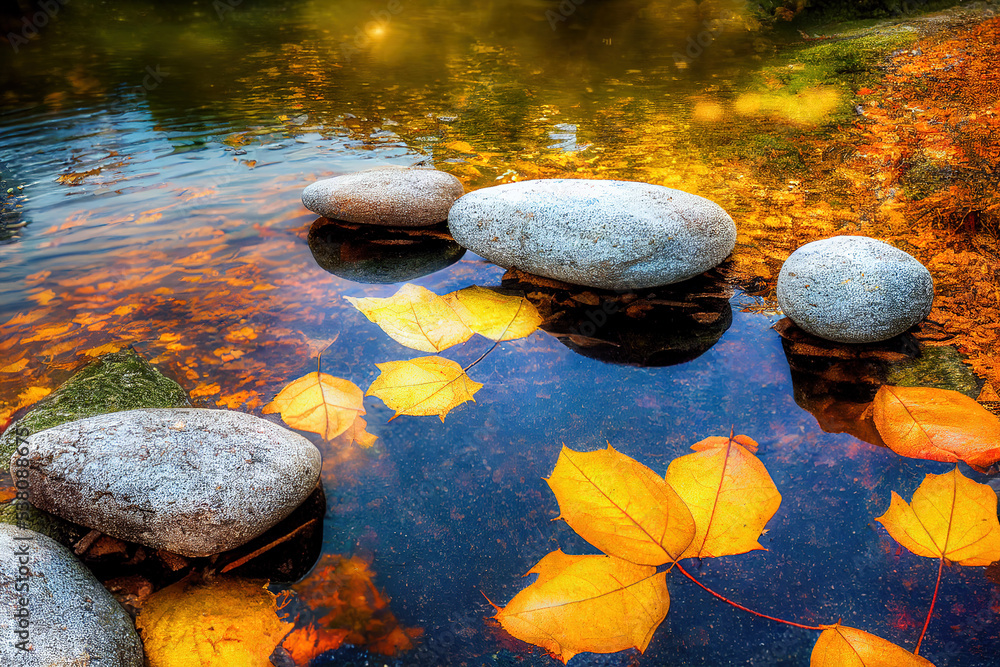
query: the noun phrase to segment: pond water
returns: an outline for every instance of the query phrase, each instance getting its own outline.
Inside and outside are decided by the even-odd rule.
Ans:
[[[0,261],[0,387],[4,421],[28,404],[26,389],[55,387],[105,346],[132,345],[190,392],[196,405],[256,412],[288,382],[314,369],[321,349],[323,371],[367,387],[379,373],[374,363],[420,356],[390,340],[345,301],[344,296],[390,296],[405,281],[442,293],[472,285],[512,287],[502,268],[435,242],[425,244],[424,270],[381,278],[365,261],[379,252],[351,240],[351,229],[326,238],[297,198],[305,184],[381,164],[429,164],[458,175],[469,189],[524,178],[575,175],[643,180],[689,189],[731,206],[738,177],[715,166],[750,155],[743,171],[768,170],[775,191],[795,190],[774,171],[789,157],[788,137],[837,132],[835,122],[853,114],[847,74],[840,89],[813,81],[764,116],[738,116],[761,70],[803,46],[796,35],[763,30],[737,2],[430,2],[363,0],[325,2],[101,3],[73,0],[16,51],[3,45],[0,160],[7,197]],[[326,455],[324,553],[364,556],[402,626],[423,629],[414,649],[391,656],[348,645],[314,659],[314,665],[555,665],[543,651],[508,637],[487,618],[525,585],[522,576],[547,552],[595,553],[563,523],[546,482],[562,446],[589,451],[610,445],[659,472],[701,438],[735,431],[752,437],[784,500],[756,552],[693,563],[687,568],[708,586],[749,607],[808,625],[844,622],[913,649],[934,588],[936,563],[900,548],[873,519],[888,508],[891,490],[908,499],[925,474],[946,472],[954,466],[901,457],[845,433],[826,433],[802,404],[822,404],[831,385],[800,371],[772,326],[780,317],[766,298],[776,261],[761,246],[787,250],[801,234],[777,218],[788,201],[776,196],[753,210],[733,261],[698,284],[700,326],[667,305],[644,322],[641,341],[629,340],[630,322],[616,319],[614,345],[592,347],[543,331],[498,346],[469,372],[485,388],[445,418],[398,416],[373,397],[366,399],[368,429],[380,438],[373,452],[318,442]],[[575,657],[574,665],[804,665],[817,634],[759,619],[715,600],[676,573],[670,574],[671,611],[645,651]],[[1000,648],[1000,590],[979,567],[946,567],[937,605],[921,654],[939,666],[996,666]],[[443,354],[466,366],[490,347],[479,337]],[[600,307],[578,313],[601,336]],[[356,259],[323,268],[317,260],[336,253]],[[825,191],[816,196],[835,204],[846,193]],[[758,149],[773,144],[762,164]]]

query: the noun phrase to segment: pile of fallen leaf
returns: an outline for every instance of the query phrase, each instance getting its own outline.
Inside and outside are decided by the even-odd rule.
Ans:
[[[944,21],[923,26],[930,34],[888,59],[879,87],[857,90],[858,120],[826,137],[803,140],[800,152],[808,171],[786,184],[764,183],[747,171],[739,170],[731,181],[735,208],[746,210],[741,217],[742,243],[734,258],[733,275],[741,282],[762,277],[772,290],[780,264],[796,246],[833,234],[862,234],[882,239],[913,254],[929,268],[935,280],[935,308],[916,336],[928,344],[955,344],[977,372],[988,380],[981,400],[997,400],[1000,367],[995,352],[1000,339],[1000,239],[1000,53],[1000,18],[955,24]],[[827,201],[834,192],[842,201],[836,206]],[[741,166],[731,162],[730,168],[734,173]]]

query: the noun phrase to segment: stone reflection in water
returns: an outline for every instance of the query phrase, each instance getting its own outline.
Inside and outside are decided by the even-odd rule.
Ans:
[[[431,274],[455,263],[464,255],[466,250],[453,241],[444,225],[422,228],[395,228],[375,227],[319,218],[313,223],[308,235],[308,244],[317,263],[328,272],[355,282],[381,284],[403,282]]]
[[[669,366],[693,360],[713,346],[731,326],[733,316],[729,301],[733,289],[713,271],[680,283],[636,292],[615,292],[576,286],[510,269],[503,277],[502,287],[522,290],[544,318],[541,328],[581,355],[610,363],[644,366]]]
[[[847,433],[870,444],[886,446],[867,411],[881,385],[934,387],[955,390],[976,399],[982,385],[954,348],[949,346],[924,347],[910,334],[901,335],[880,343],[866,344],[842,344],[824,340],[806,333],[786,318],[774,325],[781,338],[793,381],[794,399],[799,406],[813,414],[821,428],[828,433]]]

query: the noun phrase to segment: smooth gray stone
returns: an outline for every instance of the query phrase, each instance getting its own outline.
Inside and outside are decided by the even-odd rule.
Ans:
[[[20,464],[17,452],[11,459],[11,470],[27,467],[32,504],[44,510],[115,537],[188,556],[206,556],[240,546],[287,517],[315,488],[321,471],[321,455],[314,445],[299,434],[253,415],[225,410],[183,409],[142,409],[96,416],[56,426],[28,437],[26,460]]]
[[[4,611],[0,618],[0,664],[13,667],[77,666],[82,667],[142,667],[144,662],[142,645],[128,614],[82,563],[66,548],[45,535],[6,524],[0,524],[0,608]],[[31,651],[22,650],[16,645],[25,637],[16,633],[26,631]],[[16,614],[27,612],[28,628],[22,628]]]
[[[884,242],[861,236],[839,236],[811,242],[797,249],[783,264],[777,281],[777,299],[784,313],[802,329],[821,338],[844,343],[868,343],[886,340],[904,332],[924,319],[931,311],[933,300],[933,280],[928,270],[915,257]]]
[[[340,220],[362,224],[404,227],[428,226],[447,220],[449,209],[464,192],[464,186],[455,176],[434,169],[385,166],[315,182],[303,189],[302,202],[307,209],[332,220]]]
[[[575,284],[607,289],[641,289],[679,282],[705,272],[722,262],[735,247],[736,227],[731,217],[717,204],[699,196],[666,187],[637,182],[581,179],[551,179],[516,182],[478,190],[459,198],[449,213],[449,229],[458,243],[498,265]]]

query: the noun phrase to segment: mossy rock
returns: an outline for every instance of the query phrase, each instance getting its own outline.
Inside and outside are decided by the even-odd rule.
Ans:
[[[143,408],[170,408],[191,407],[186,392],[174,381],[166,377],[130,347],[117,352],[103,356],[74,375],[51,394],[40,401],[22,418],[9,426],[0,439],[0,470],[8,471],[11,457],[17,445],[15,430],[19,428],[28,435],[65,423],[101,414]]]
[[[890,364],[886,374],[886,384],[897,386],[914,387],[932,387],[957,391],[975,399],[982,389],[983,383],[963,361],[961,356],[955,348],[950,346],[922,346],[920,356],[914,359]]]
[[[0,522],[32,530],[44,534],[69,548],[91,530],[64,520],[59,517],[37,508],[26,502],[17,500],[0,503]]]

